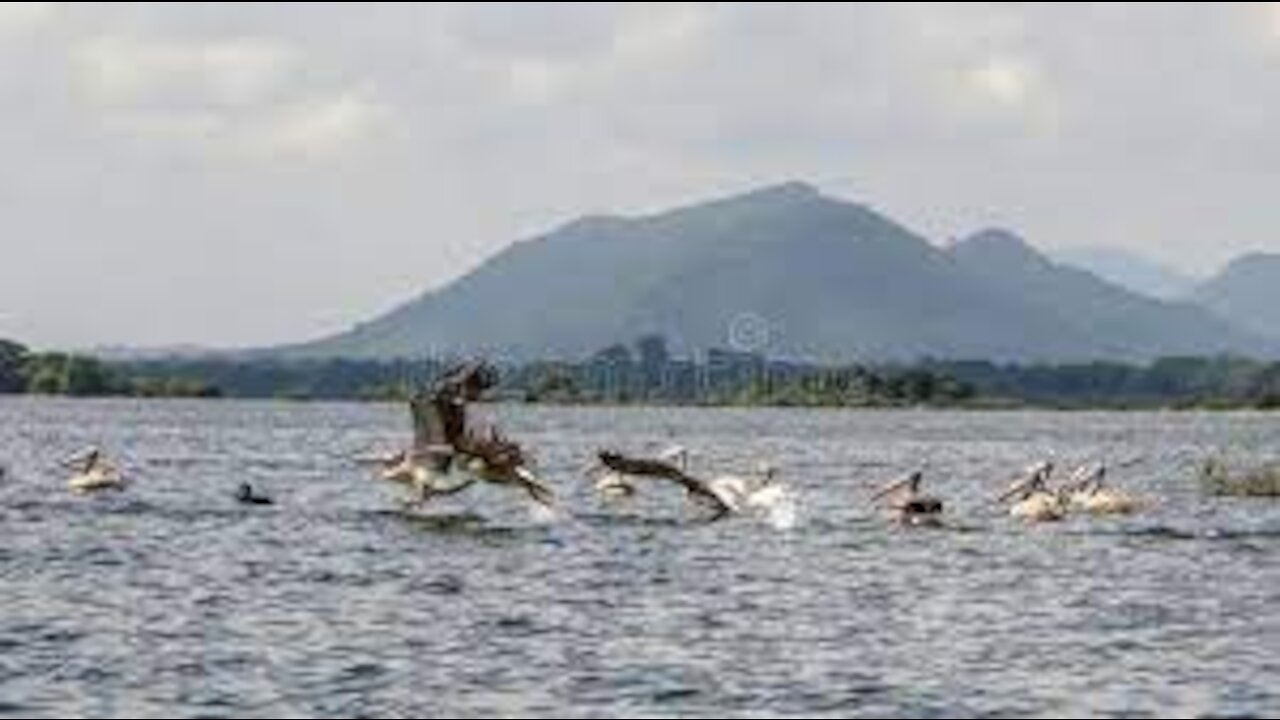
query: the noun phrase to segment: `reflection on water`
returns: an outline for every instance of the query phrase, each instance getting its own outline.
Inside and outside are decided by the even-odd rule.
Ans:
[[[517,495],[487,487],[425,515],[401,512],[393,493],[351,460],[372,448],[400,444],[409,433],[403,409],[394,406],[0,400],[0,529],[0,717],[794,716],[805,717],[1274,716],[1280,700],[1280,505],[1274,501],[1203,497],[1194,475],[1197,462],[1212,451],[1265,460],[1280,450],[1280,419],[1263,415],[841,412],[488,408],[514,436],[528,443],[565,498],[558,518],[534,518]],[[798,513],[788,529],[741,518],[707,526],[682,515],[679,495],[656,485],[635,505],[613,508],[594,499],[581,468],[598,446],[646,449],[675,441],[696,450],[707,471],[748,471],[763,459],[776,464],[796,494]],[[1029,527],[1011,522],[991,500],[1014,470],[1042,457],[1134,461],[1114,481],[1159,503],[1143,515]],[[952,518],[947,529],[916,531],[888,526],[867,501],[875,486],[921,464]],[[128,493],[84,499],[66,495],[58,460],[89,444],[102,444],[136,482]],[[240,507],[233,494],[242,481],[275,497],[274,507]]]

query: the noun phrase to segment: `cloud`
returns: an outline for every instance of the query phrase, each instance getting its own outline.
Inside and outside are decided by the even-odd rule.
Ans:
[[[969,70],[964,77],[970,89],[985,99],[997,104],[1007,106],[1021,106],[1026,103],[1032,92],[1033,81],[1031,72],[1025,65],[1016,61],[1003,58],[992,58]]]
[[[714,21],[715,3],[702,3],[680,2],[668,3],[658,2],[654,3],[627,3],[623,18],[614,34],[613,47],[616,54],[626,57],[656,59],[673,52],[680,52],[686,50],[709,30]]]
[[[792,176],[816,181],[832,192],[870,202],[933,237],[961,234],[978,224],[1005,223],[1043,245],[1110,244],[1145,250],[1183,267],[1213,264],[1248,248],[1274,249],[1277,226],[1269,191],[1280,160],[1280,13],[1276,3],[689,3],[0,3],[0,131],[11,153],[0,174],[11,235],[35,238],[0,268],[0,306],[50,333],[100,332],[106,341],[179,341],[197,310],[210,340],[232,342],[300,338],[361,318],[461,272],[511,241],[582,213],[643,211]],[[101,326],[74,320],[84,303],[52,316],[39,301],[59,281],[29,270],[93,252],[102,271],[84,282],[103,289]],[[309,271],[283,282],[270,271],[247,271],[262,257],[307,257]],[[173,275],[184,277],[184,297],[170,300]],[[155,321],[145,334],[127,319],[145,316]],[[216,317],[205,311],[222,301],[234,309]]]
[[[227,38],[211,41],[148,40],[105,35],[83,42],[72,51],[81,84],[92,100],[105,105],[131,105],[160,104],[174,99],[193,98],[208,105],[223,106],[246,105],[262,101],[289,79],[296,69],[297,51],[281,42],[256,38]]]
[[[364,92],[357,92],[337,81],[317,82],[308,65],[309,58],[299,47],[278,39],[247,36],[183,40],[104,35],[80,42],[70,51],[80,90],[104,129],[143,142],[161,143],[218,157],[232,154],[279,160],[313,160],[335,157],[368,138],[377,123],[391,114],[390,108]]]
[[[245,145],[247,149],[275,159],[322,159],[339,154],[354,144],[367,141],[390,121],[392,110],[381,103],[350,91],[333,97],[321,98],[284,107],[265,120],[261,130],[247,135]]]
[[[1272,39],[1280,42],[1280,3],[1276,2],[1263,3],[1263,22]]]
[[[26,30],[46,24],[57,16],[61,9],[62,3],[52,2],[5,2],[0,4],[0,34],[7,32]]]
[[[982,60],[962,69],[958,74],[955,90],[957,94],[951,111],[964,114],[967,119],[995,123],[999,127],[1007,127],[1010,121],[1032,135],[1046,135],[1057,128],[1059,120],[1052,89],[1037,68],[1026,60],[1011,56],[994,56]]]

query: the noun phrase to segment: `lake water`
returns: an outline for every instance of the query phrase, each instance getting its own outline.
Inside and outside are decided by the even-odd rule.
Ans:
[[[390,405],[9,400],[0,401],[0,654],[0,717],[442,717],[446,716],[643,717],[1273,717],[1280,713],[1280,502],[1202,496],[1194,471],[1204,456],[1221,451],[1242,462],[1280,458],[1280,416],[1244,414],[977,413],[487,407],[481,412],[528,446],[562,494],[563,511],[554,519],[531,513],[517,494],[485,487],[422,516],[402,513],[395,494],[351,458],[407,442],[406,410]],[[634,508],[610,508],[594,499],[582,468],[598,446],[643,451],[674,440],[695,451],[695,468],[748,470],[760,459],[775,463],[800,500],[796,521],[787,527],[739,517],[708,525],[680,516],[675,490],[655,484]],[[1077,518],[1052,526],[1018,525],[990,501],[1018,468],[1047,455],[1065,464],[1097,458],[1125,464],[1112,481],[1158,502],[1149,512],[1124,519]],[[930,489],[947,499],[951,528],[916,531],[889,526],[866,501],[876,484],[924,464]],[[58,460],[91,443],[104,447],[135,481],[128,492],[88,498],[69,497]],[[231,495],[242,480],[275,497],[272,507],[239,507]]]

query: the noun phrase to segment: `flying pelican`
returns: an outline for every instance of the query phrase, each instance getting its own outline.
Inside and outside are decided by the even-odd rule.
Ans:
[[[915,471],[906,477],[890,484],[872,496],[872,501],[887,500],[886,505],[893,520],[901,524],[918,526],[929,525],[940,525],[943,511],[943,502],[937,497],[924,494],[920,491],[920,485],[923,478],[923,471]]]
[[[1084,465],[1077,469],[1065,487],[1072,506],[1094,515],[1129,514],[1140,510],[1143,505],[1141,500],[1123,491],[1103,485],[1108,470],[1106,465],[1099,462]]]
[[[602,450],[597,453],[598,467],[605,471],[605,475],[596,483],[596,487],[608,496],[629,496],[635,494],[637,488],[628,478],[647,478],[671,481],[681,486],[692,500],[713,512],[709,520],[717,520],[740,509],[727,484],[703,481],[688,474],[684,467],[687,463],[687,452],[680,448],[675,448],[656,459],[628,457],[616,451]]]
[[[678,445],[665,451],[655,459],[629,457],[610,450],[599,451],[596,469],[604,469],[604,475],[596,482],[596,489],[609,498],[614,499],[633,496],[638,490],[630,478],[647,478],[672,481],[682,487],[689,498],[712,511],[709,520],[717,520],[729,514],[739,514],[751,511],[766,511],[781,503],[786,495],[786,488],[776,481],[776,468],[762,463],[751,476],[724,474],[705,481],[688,473],[688,451]]]
[[[607,500],[622,500],[634,497],[637,493],[637,488],[630,478],[647,476],[654,477],[671,477],[688,471],[688,451],[680,446],[672,446],[661,452],[654,461],[626,458],[617,453],[602,451],[599,455],[598,460],[588,471],[588,475],[600,471],[600,476],[595,483],[595,490]]]
[[[405,485],[414,491],[413,503],[421,504],[434,497],[460,492],[478,480],[521,488],[537,503],[550,507],[555,502],[551,489],[529,469],[529,461],[522,448],[493,429],[486,433],[476,432],[468,427],[466,407],[498,382],[496,370],[484,363],[472,362],[453,368],[432,385],[419,390],[409,402],[414,431],[413,445],[410,449],[383,459],[381,477]],[[455,467],[471,476],[459,484],[447,485],[443,481]]]
[[[69,489],[76,494],[87,494],[103,490],[123,490],[125,482],[119,471],[109,463],[98,448],[92,446],[78,462],[73,458],[69,463],[75,471],[67,483]]]
[[[1027,468],[1022,479],[1016,482],[999,498],[1000,502],[1014,501],[1008,513],[1013,517],[1030,522],[1057,521],[1065,516],[1067,507],[1062,496],[1048,489],[1047,482],[1053,471],[1055,465],[1051,462],[1045,461]]]

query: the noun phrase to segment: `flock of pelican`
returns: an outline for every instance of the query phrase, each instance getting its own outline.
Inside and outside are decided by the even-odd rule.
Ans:
[[[1063,485],[1054,488],[1049,485],[1056,464],[1050,461],[1043,461],[1028,467],[996,501],[1007,506],[1010,517],[1029,522],[1051,522],[1065,519],[1073,510],[1096,516],[1132,514],[1148,507],[1149,501],[1105,484],[1107,469],[1103,463],[1086,464],[1074,471]],[[890,484],[875,494],[873,500],[882,501],[892,521],[908,525],[939,525],[942,521],[944,505],[942,500],[921,490],[923,471],[915,471],[905,478]]]
[[[522,447],[493,428],[478,429],[468,421],[467,408],[497,383],[497,373],[485,363],[468,363],[451,369],[433,384],[421,388],[409,401],[414,436],[408,448],[373,458],[378,478],[405,489],[405,506],[416,509],[440,497],[455,495],[480,482],[517,490],[541,507],[554,508],[556,498],[551,486],[537,475]],[[766,511],[783,503],[790,490],[778,480],[776,469],[764,463],[749,475],[723,474],[704,479],[689,471],[689,450],[676,445],[653,457],[630,456],[614,450],[600,450],[587,472],[596,493],[608,502],[626,502],[640,494],[642,482],[664,482],[679,488],[692,505],[705,509],[707,519]],[[1055,464],[1048,461],[1029,466],[996,501],[1007,506],[1009,516],[1029,522],[1057,521],[1076,511],[1094,515],[1115,515],[1135,513],[1148,505],[1146,501],[1106,484],[1107,467],[1099,462],[1080,467],[1058,488],[1049,487]],[[912,526],[943,525],[944,501],[922,491],[923,471],[916,471],[878,490],[870,499],[883,507],[892,522]],[[67,462],[73,473],[67,482],[69,490],[78,495],[126,488],[126,478],[94,447]],[[269,506],[273,501],[242,482],[234,495],[238,503]]]

